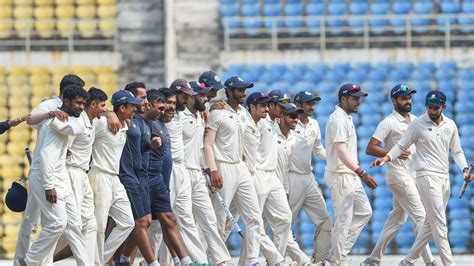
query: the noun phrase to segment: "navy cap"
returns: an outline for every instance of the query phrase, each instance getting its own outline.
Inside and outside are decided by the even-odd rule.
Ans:
[[[248,106],[251,104],[264,104],[269,102],[270,100],[269,96],[266,94],[259,92],[254,92],[247,97],[246,101],[246,105]]]
[[[189,83],[191,87],[195,92],[199,94],[203,94],[209,91],[213,87],[208,87],[203,83],[199,83],[195,81],[194,81],[189,82]]]
[[[291,103],[282,103],[284,104],[280,105],[284,107],[283,113],[286,114],[298,113],[299,114],[304,113],[304,110],[300,108],[298,108],[295,104]]]
[[[15,181],[14,183],[13,181],[11,188],[9,188],[7,194],[6,192],[5,202],[8,208],[13,211],[16,212],[21,212],[25,211],[28,194],[26,189],[19,183]]]
[[[237,76],[233,76],[226,80],[224,84],[226,88],[243,88],[248,89],[246,88],[251,88],[255,85],[254,84],[250,82],[251,83],[246,82],[241,78]]]
[[[224,88],[224,86],[222,83],[220,76],[216,73],[212,71],[207,71],[203,73],[202,73],[200,77],[199,78],[199,83],[203,83],[208,87],[215,88],[213,89],[219,90]]]
[[[363,97],[369,96],[367,95],[369,94],[365,91],[361,90],[360,86],[349,83],[341,86],[338,93],[338,97],[343,96]]]
[[[114,106],[123,104],[128,103],[137,104],[141,104],[144,100],[145,99],[140,99],[135,97],[130,91],[124,90],[119,90],[112,95],[111,102]]]
[[[427,106],[429,105],[438,107],[445,104],[446,102],[446,98],[445,94],[438,90],[434,90],[436,91],[430,91],[426,96],[426,100],[425,105]]]
[[[317,95],[313,95],[311,92],[307,91],[301,91],[297,93],[296,93],[294,97],[294,102],[301,102],[316,101],[321,101],[321,97]]]
[[[288,103],[290,102],[290,98],[280,90],[278,89],[277,89],[269,92],[268,96],[269,96],[271,100],[270,102],[273,103],[284,102]]]
[[[169,88],[177,93],[182,92],[192,96],[199,94],[197,93],[192,89],[190,85],[186,80],[182,79],[177,79],[173,81]]]
[[[395,97],[405,96],[416,93],[416,90],[413,89],[407,85],[403,84],[399,84],[397,85],[391,89],[390,96],[391,94],[391,98],[397,98]]]

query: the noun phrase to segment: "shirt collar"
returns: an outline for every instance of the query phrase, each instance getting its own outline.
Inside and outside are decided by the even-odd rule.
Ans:
[[[438,125],[434,122],[431,119],[427,113],[428,112],[425,112],[423,120],[427,123],[430,123],[436,125],[436,126],[440,126],[447,122],[446,119],[446,118],[442,112],[441,116],[443,118],[442,122]]]
[[[346,113],[346,111],[345,111],[338,105],[335,106],[335,111],[336,113],[344,116],[350,118],[348,119],[352,120],[352,116],[351,115]]]
[[[93,126],[85,110],[83,110],[83,113],[82,111],[81,116],[84,122],[86,128],[92,128]]]
[[[410,112],[409,115],[411,120],[409,121],[398,112],[395,109],[394,111],[393,109],[392,114],[399,122],[405,122],[409,123],[414,120],[412,119],[414,118],[412,114]]]

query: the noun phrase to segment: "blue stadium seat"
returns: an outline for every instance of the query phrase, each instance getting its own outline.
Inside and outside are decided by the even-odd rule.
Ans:
[[[237,16],[239,13],[239,6],[236,4],[221,4],[220,7],[220,12],[221,16],[225,17],[230,16]]]
[[[413,31],[419,33],[424,33],[428,31],[428,27],[431,23],[431,19],[427,18],[413,18],[412,21]],[[427,3],[418,2],[414,4],[414,13],[423,15],[424,14],[431,14],[434,7],[434,3],[433,2]]]
[[[347,22],[350,27],[350,31],[354,34],[359,34],[363,33],[364,29],[364,18],[349,18]],[[369,8],[368,3],[364,3],[352,2],[349,7],[350,13],[353,15],[360,15],[358,16],[364,15],[368,12]]]
[[[329,33],[333,34],[334,35],[338,35],[342,33],[343,31],[344,26],[346,25],[346,21],[344,19],[328,17],[327,22],[328,29]],[[345,15],[346,11],[346,7],[345,3],[333,3],[331,2],[328,6],[327,11],[330,16],[341,16]]]
[[[297,19],[293,18],[290,17],[293,16],[303,16],[303,6],[300,4],[286,4],[284,7],[284,13],[287,17],[285,19],[285,24],[287,28],[288,33],[294,35],[300,34],[301,33],[301,29],[305,24],[304,20]]]
[[[302,0],[286,0],[286,3],[291,4],[298,4],[302,3]]]
[[[385,27],[388,23],[387,19],[374,18],[370,18],[369,21],[370,26],[370,31],[375,34],[380,34],[384,32],[385,31]],[[370,5],[370,13],[374,15],[387,15],[390,7],[389,3],[379,3],[375,2]]]
[[[323,74],[318,73],[313,71],[307,71],[303,77],[304,80],[313,82],[315,84],[320,83],[323,79]]]
[[[267,4],[275,4],[280,3],[280,0],[264,0],[264,3]]]
[[[284,7],[284,14],[287,16],[302,16],[303,14],[303,6],[300,4],[286,4]]]
[[[236,4],[237,2],[237,0],[220,0],[221,5],[224,4]]]
[[[366,80],[368,71],[366,72],[362,70],[351,70],[347,75],[347,80],[355,84],[361,84]]]

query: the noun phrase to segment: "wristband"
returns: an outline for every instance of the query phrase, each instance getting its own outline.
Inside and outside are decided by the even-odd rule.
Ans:
[[[363,170],[357,175],[360,177],[362,177],[365,173],[366,175],[366,171],[364,170]]]

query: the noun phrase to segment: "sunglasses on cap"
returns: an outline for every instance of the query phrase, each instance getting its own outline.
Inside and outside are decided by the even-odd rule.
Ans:
[[[350,89],[346,90],[343,91],[343,94],[351,94],[356,93],[361,91],[361,87],[357,85],[353,85]]]
[[[393,92],[392,94],[396,94],[400,92],[406,92],[411,90],[411,88],[409,86],[405,85],[401,85],[398,89]]]
[[[432,103],[437,105],[441,105],[445,104],[445,101],[441,99],[432,97],[433,98],[428,98],[426,102],[428,105],[428,103]]]

